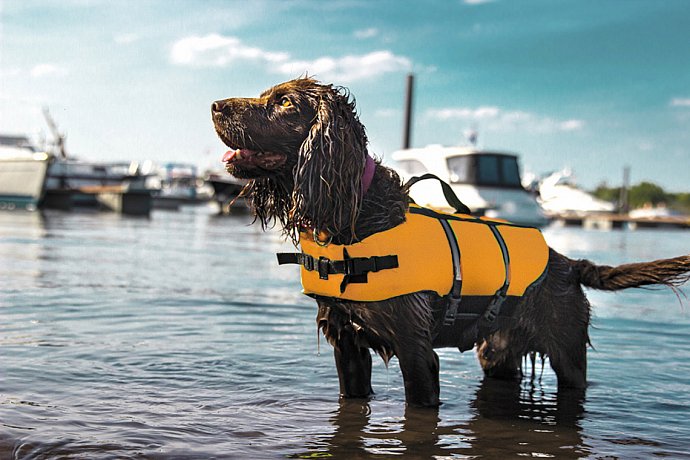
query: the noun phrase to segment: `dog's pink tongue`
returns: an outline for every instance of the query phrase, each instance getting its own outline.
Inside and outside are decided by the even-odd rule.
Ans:
[[[238,154],[240,150],[238,149],[234,150],[230,150],[225,153],[222,159],[223,162],[228,162],[232,161],[234,157]]]

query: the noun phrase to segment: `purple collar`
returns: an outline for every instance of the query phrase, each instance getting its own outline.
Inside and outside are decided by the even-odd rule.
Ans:
[[[367,192],[373,180],[374,175],[376,167],[376,164],[373,158],[367,154],[366,158],[365,167],[362,177],[361,186],[361,195],[364,196]]]

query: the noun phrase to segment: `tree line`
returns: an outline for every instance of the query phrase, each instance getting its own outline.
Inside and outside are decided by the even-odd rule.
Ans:
[[[628,203],[629,209],[633,209],[643,207],[650,204],[654,206],[664,205],[671,209],[678,211],[685,214],[690,214],[690,193],[668,193],[661,187],[656,184],[648,182],[642,182],[631,187],[628,191]],[[621,187],[609,187],[605,184],[601,184],[591,193],[596,197],[610,202],[617,203],[620,209],[621,191]]]

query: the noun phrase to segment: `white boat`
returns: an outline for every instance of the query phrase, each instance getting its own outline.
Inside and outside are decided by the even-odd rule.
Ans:
[[[208,203],[212,198],[214,192],[212,187],[205,182],[204,178],[199,175],[197,167],[195,165],[187,163],[175,163],[171,162],[158,169],[157,173],[148,184],[154,188],[154,207],[161,209],[178,209],[183,205],[194,205]]]
[[[150,173],[144,173],[138,162],[119,162],[105,163],[84,161],[70,157],[57,159],[50,165],[46,182],[46,188],[48,192],[64,190],[78,190],[85,187],[108,186],[126,186],[130,189],[147,189],[146,180]]]
[[[597,213],[612,213],[615,209],[615,205],[609,202],[599,199],[580,189],[575,185],[572,173],[568,168],[563,170],[553,173],[540,181],[539,186],[539,198],[541,205],[546,213],[552,215],[575,214],[579,215]]]
[[[522,187],[517,155],[507,153],[479,150],[472,147],[447,147],[439,145],[431,145],[424,148],[399,150],[392,154],[393,166],[404,180],[427,173],[432,173],[451,185],[452,189],[461,201],[470,208],[473,214],[502,219],[523,225],[544,226],[549,222],[533,195]],[[451,210],[444,197],[440,185],[435,181],[426,180],[415,184],[411,189],[411,196],[417,204],[446,211]]]
[[[631,210],[628,214],[632,219],[648,219],[679,218],[684,216],[680,213],[668,208],[663,202],[655,206],[650,203],[646,203],[643,207]]]
[[[17,209],[36,210],[45,190],[45,182],[47,171],[53,155],[40,151],[32,145],[26,136],[16,136],[0,135],[0,210],[10,210]]]

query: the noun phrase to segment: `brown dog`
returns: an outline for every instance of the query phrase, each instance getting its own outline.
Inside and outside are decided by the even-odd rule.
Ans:
[[[374,302],[360,302],[318,297],[317,323],[333,346],[342,397],[366,397],[372,394],[370,347],[387,361],[394,356],[398,358],[403,375],[407,404],[419,406],[439,405],[439,362],[434,347],[458,347],[462,352],[476,346],[481,365],[487,376],[520,378],[522,357],[536,353],[548,357],[561,386],[583,388],[586,384],[586,352],[591,308],[580,286],[606,290],[616,290],[655,284],[673,286],[682,284],[689,279],[690,256],[612,267],[595,265],[587,260],[575,261],[549,249],[547,272],[540,284],[520,298],[510,316],[497,321],[489,333],[478,334],[478,320],[459,320],[451,327],[441,326],[441,317],[448,300],[431,291],[423,291]],[[324,235],[334,244],[349,244],[403,223],[410,199],[396,172],[378,163],[373,166],[373,177],[364,178],[368,160],[366,133],[355,112],[355,104],[345,89],[319,83],[309,78],[301,78],[281,84],[264,92],[259,98],[218,100],[212,104],[212,118],[219,137],[231,149],[224,158],[228,172],[239,178],[251,179],[243,192],[262,227],[278,224],[296,244],[301,230]]]

